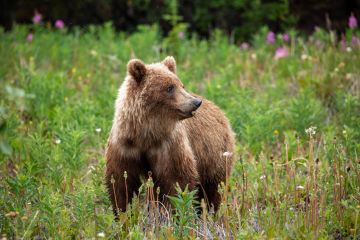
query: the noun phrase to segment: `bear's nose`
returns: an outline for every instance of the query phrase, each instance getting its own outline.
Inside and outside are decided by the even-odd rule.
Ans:
[[[199,108],[202,103],[202,100],[198,99],[196,99],[193,101],[193,105],[194,104],[196,108]]]

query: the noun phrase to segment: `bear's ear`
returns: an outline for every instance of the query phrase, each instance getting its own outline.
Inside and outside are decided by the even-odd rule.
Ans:
[[[176,74],[176,62],[174,58],[175,57],[169,56],[167,56],[162,62],[170,71]]]
[[[127,69],[130,75],[139,83],[143,80],[146,74],[146,67],[144,63],[141,60],[137,59],[133,59],[129,61],[127,65]]]

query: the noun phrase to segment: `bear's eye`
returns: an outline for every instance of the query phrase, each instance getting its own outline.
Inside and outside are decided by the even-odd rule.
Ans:
[[[167,91],[168,93],[172,93],[174,90],[174,85],[171,85],[167,87]]]

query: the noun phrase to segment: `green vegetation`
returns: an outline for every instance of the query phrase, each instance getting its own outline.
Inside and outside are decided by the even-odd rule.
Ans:
[[[0,33],[0,233],[9,239],[22,238],[87,239],[91,238],[148,239],[214,239],[257,239],[281,238],[290,239],[348,239],[360,237],[360,164],[359,160],[360,140],[360,47],[356,45],[342,49],[333,34],[319,30],[308,40],[296,36],[295,32],[290,34],[291,40],[285,44],[279,36],[273,44],[266,44],[266,29],[254,37],[251,48],[246,49],[229,43],[229,39],[220,32],[214,32],[209,40],[200,40],[195,37],[184,38],[175,31],[163,40],[155,27],[141,27],[134,34],[115,33],[110,24],[99,27],[90,27],[85,31],[74,28],[71,33],[64,29],[54,30],[36,25],[32,41],[26,41],[29,27],[16,25],[12,32]],[[171,211],[161,208],[150,178],[142,187],[140,196],[135,199],[130,209],[115,222],[103,181],[104,173],[104,149],[112,121],[117,90],[125,75],[127,61],[134,56],[148,62],[156,62],[171,54],[176,57],[179,75],[188,90],[201,94],[219,105],[229,118],[237,135],[237,163],[229,181],[220,188],[225,199],[218,214],[207,213],[203,203],[195,204],[194,193],[182,190],[170,200],[176,208]],[[285,46],[285,54],[273,56],[278,46]],[[204,208],[201,213],[195,206]]]

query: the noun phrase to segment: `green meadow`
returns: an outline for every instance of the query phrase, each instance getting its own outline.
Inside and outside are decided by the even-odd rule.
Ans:
[[[110,24],[85,28],[52,29],[41,26],[32,27],[33,37],[31,41],[27,37],[31,26],[17,25],[9,32],[0,31],[0,235],[5,239],[360,239],[360,46],[350,40],[352,32],[347,32],[346,47],[334,33],[319,29],[310,36],[303,36],[295,31],[290,31],[290,41],[284,42],[279,34],[272,45],[266,42],[266,27],[254,36],[249,47],[241,46],[219,31],[214,31],[209,39],[201,39],[195,35],[173,31],[165,38],[155,26],[141,26],[131,34],[114,31]],[[236,163],[229,182],[219,187],[224,199],[218,213],[199,212],[196,208],[194,193],[183,189],[172,199],[173,209],[164,209],[156,199],[157,192],[150,180],[144,183],[127,212],[120,215],[119,221],[115,221],[104,183],[104,152],[112,121],[117,90],[126,75],[126,63],[135,56],[147,63],[160,61],[168,55],[173,55],[177,61],[178,75],[188,90],[208,98],[220,106],[230,120],[237,139]],[[282,46],[285,54],[277,55],[276,50]]]

